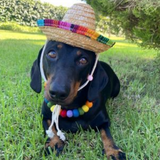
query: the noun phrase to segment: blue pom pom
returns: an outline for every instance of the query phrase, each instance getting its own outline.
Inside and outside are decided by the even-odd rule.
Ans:
[[[49,101],[45,98],[44,99],[44,100],[47,104]]]
[[[74,117],[78,117],[79,116],[79,112],[78,109],[74,109],[73,111],[73,115]]]

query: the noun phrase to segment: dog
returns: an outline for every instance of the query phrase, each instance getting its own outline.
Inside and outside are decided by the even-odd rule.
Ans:
[[[93,80],[85,87],[82,90],[78,91],[79,87],[86,82],[87,78],[93,67],[96,57],[94,52],[83,49],[76,47],[74,47],[64,43],[55,41],[49,41],[45,49],[43,59],[43,67],[45,75],[48,80],[45,89],[45,96],[47,99],[55,104],[59,104],[65,109],[72,109],[81,107],[87,100],[93,103],[93,107],[87,112],[81,116],[78,117],[66,118],[59,116],[59,128],[66,132],[70,132],[74,133],[78,131],[80,125],[84,130],[91,128],[100,131],[105,153],[108,159],[111,158],[114,160],[125,160],[126,158],[125,153],[120,149],[116,145],[111,135],[109,127],[110,127],[110,122],[108,114],[106,108],[106,101],[111,98],[115,98],[119,94],[120,88],[120,83],[118,78],[114,72],[108,64],[101,61],[98,61],[93,77]],[[43,47],[39,52],[38,58],[34,62],[31,71],[31,81],[30,86],[35,92],[40,93],[42,88],[42,83],[40,69],[40,59]],[[53,125],[52,129],[55,135],[53,138],[48,138],[48,139],[45,145],[46,151],[49,147],[56,148],[58,154],[63,151],[64,143],[57,135],[57,130]],[[52,122],[51,121],[52,113],[44,100],[42,107],[43,124],[44,134]]]

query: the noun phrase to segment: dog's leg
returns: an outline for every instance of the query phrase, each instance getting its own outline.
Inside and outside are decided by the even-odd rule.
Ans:
[[[60,139],[57,135],[57,132],[54,126],[52,128],[53,134],[54,132],[54,137],[52,138],[48,138],[46,142],[45,147],[46,154],[50,154],[50,150],[53,151],[55,150],[56,151],[56,155],[59,156],[59,155],[62,151],[64,147],[64,142],[61,140]],[[45,122],[46,123],[48,124],[47,125],[48,126],[50,126],[51,122],[52,121],[48,120],[44,122],[43,121],[43,126]],[[47,128],[45,127],[45,128],[44,127],[45,131],[49,128],[47,127]],[[45,124],[45,125],[46,126],[46,124]]]
[[[101,132],[101,136],[104,148],[104,150],[108,160],[112,159],[113,160],[126,160],[126,157],[124,152],[116,146],[114,142],[110,132],[109,127],[105,127],[105,128],[103,127],[100,132]]]

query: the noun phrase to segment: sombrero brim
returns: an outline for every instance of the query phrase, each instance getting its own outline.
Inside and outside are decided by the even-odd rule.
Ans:
[[[96,53],[100,53],[105,51],[107,50],[115,44],[116,43],[112,41],[106,37],[103,36],[93,30],[87,28],[82,26],[77,25],[62,21],[47,19],[41,20],[43,19],[39,20],[38,19],[37,23],[40,28],[45,35],[46,35],[48,40],[52,40],[61,42],[74,46],[88,50],[92,51]]]

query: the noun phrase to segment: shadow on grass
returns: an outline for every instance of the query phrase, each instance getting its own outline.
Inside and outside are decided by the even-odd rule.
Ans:
[[[159,88],[160,82],[159,76],[160,74],[159,63],[157,64],[156,58],[149,58],[144,55],[146,54],[139,55],[129,54],[125,56],[119,56],[118,57],[116,53],[113,55],[108,55],[106,56],[104,54],[100,57],[103,61],[105,60],[115,71],[117,73],[121,83],[121,90],[122,92],[126,92],[126,96],[129,96],[134,99],[143,97],[147,95],[147,96],[151,97],[157,101],[157,104],[160,104],[160,86]],[[103,56],[105,56],[105,57],[104,59]]]

